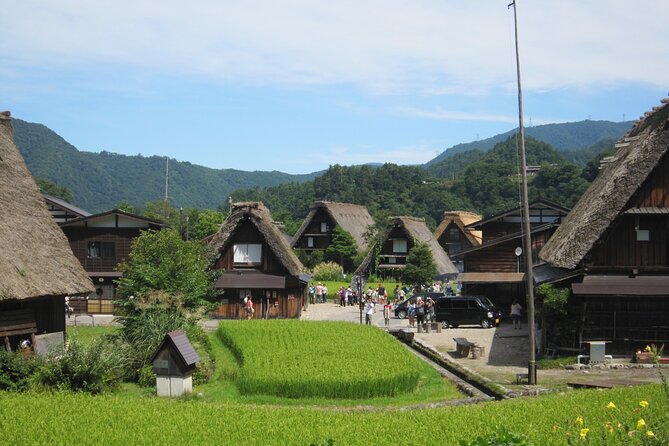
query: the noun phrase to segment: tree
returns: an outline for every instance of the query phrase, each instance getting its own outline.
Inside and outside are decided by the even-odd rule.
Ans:
[[[342,268],[345,269],[345,264],[350,265],[353,257],[357,254],[357,245],[352,235],[337,224],[333,230],[332,240],[325,253],[327,257],[334,260],[338,260]]]
[[[197,240],[201,239],[217,232],[220,226],[225,219],[225,215],[221,212],[207,209],[202,211],[195,209],[189,209],[184,217],[179,219],[179,230],[183,238]]]
[[[218,274],[209,269],[215,257],[203,245],[196,241],[184,241],[175,229],[165,229],[160,231],[146,231],[133,241],[128,259],[119,266],[119,270],[123,273],[123,277],[117,281],[121,304],[131,312],[143,305],[149,305],[159,300],[163,303],[168,300],[177,305],[193,308],[206,303],[207,299],[215,295],[215,281]]]
[[[70,203],[73,201],[73,196],[70,190],[66,187],[54,184],[47,180],[43,179],[36,179],[35,181],[39,187],[41,192],[57,197],[61,198]]]
[[[418,242],[414,246],[410,251],[407,257],[407,264],[402,272],[401,277],[403,282],[414,286],[418,286],[429,283],[433,280],[437,273],[437,269],[433,259],[432,254],[427,244]]]

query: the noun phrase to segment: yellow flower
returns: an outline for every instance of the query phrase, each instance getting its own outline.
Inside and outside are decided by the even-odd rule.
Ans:
[[[643,400],[641,402],[640,400],[639,406],[643,408],[644,408],[648,407],[649,403],[647,401]]]
[[[648,346],[646,346],[644,351],[649,352],[651,351],[651,347],[647,345]]]
[[[646,424],[644,420],[642,418],[637,421],[636,429],[639,430],[641,430],[645,428],[646,428]]]
[[[588,434],[589,430],[588,428],[582,428],[579,435],[581,440],[585,440]]]
[[[606,407],[609,409],[616,409],[616,405],[612,402],[609,402]]]
[[[647,432],[646,430],[646,436],[650,438],[655,438],[655,433],[654,435],[653,431],[648,430]]]
[[[584,422],[583,417],[581,416],[577,416],[576,421],[575,419],[575,424],[578,426],[582,426]]]

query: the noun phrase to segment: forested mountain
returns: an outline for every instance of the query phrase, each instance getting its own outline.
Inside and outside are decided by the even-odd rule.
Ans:
[[[35,178],[44,179],[68,189],[72,192],[74,204],[90,212],[107,211],[123,201],[138,207],[144,206],[147,202],[162,199],[165,193],[166,157],[127,156],[108,152],[95,153],[80,151],[44,125],[13,119],[14,139],[25,160],[28,167]],[[171,203],[177,207],[215,209],[226,202],[233,189],[261,186],[269,186],[291,182],[299,182],[314,178],[318,173],[292,175],[276,171],[270,172],[259,171],[249,172],[231,169],[218,170],[169,159],[169,195]]]
[[[482,141],[455,146],[425,166],[370,165],[349,167],[333,166],[326,172],[292,175],[279,172],[248,172],[230,169],[217,170],[174,160],[169,162],[169,193],[171,206],[187,208],[216,209],[225,204],[231,193],[234,200],[260,200],[265,202],[274,214],[291,226],[304,217],[314,200],[323,199],[351,202],[366,205],[374,217],[380,220],[389,215],[412,215],[425,217],[431,226],[439,222],[445,209],[474,210],[488,215],[517,204],[516,139],[512,131]],[[129,156],[106,152],[96,153],[80,151],[45,126],[14,119],[14,138],[33,175],[72,192],[72,203],[90,212],[105,211],[121,203],[139,208],[164,197],[166,157]],[[596,172],[597,165],[594,161],[587,168],[586,181],[581,176],[581,167],[598,154],[612,149],[613,142],[627,130],[632,123],[615,123],[599,121],[583,121],[576,123],[546,125],[527,128],[528,135],[537,135],[539,139],[555,141],[559,150],[548,144],[529,137],[527,143],[528,165],[544,164],[542,171],[533,181],[530,192],[535,196],[541,195],[570,207]]]
[[[525,128],[525,135],[549,144],[559,151],[574,151],[591,147],[604,139],[619,140],[633,125],[633,121],[619,122],[585,120],[577,122],[541,125]],[[475,149],[485,152],[493,148],[497,144],[518,133],[516,128],[505,133],[481,140],[468,143],[458,144],[446,150],[436,157],[426,163],[428,167],[454,155]]]
[[[424,218],[432,229],[441,221],[443,210],[472,210],[487,216],[519,205],[519,175],[515,137],[502,142],[473,162],[463,163],[461,169],[454,173],[454,179],[437,179],[429,176],[428,172],[422,167],[388,164],[375,168],[368,166],[346,167],[335,165],[322,175],[306,183],[234,191],[233,200],[262,200],[272,211],[291,219],[303,219],[314,200],[343,201],[367,206],[372,216],[379,222],[391,215],[410,215]],[[581,168],[570,162],[548,144],[527,137],[526,146],[528,164],[542,166],[540,173],[530,179],[530,198],[543,197],[570,208],[590,184],[583,177]]]

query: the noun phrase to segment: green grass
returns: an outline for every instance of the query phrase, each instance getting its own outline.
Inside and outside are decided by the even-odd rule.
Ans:
[[[294,398],[315,397],[338,398],[370,398],[378,396],[392,396],[413,391],[417,387],[419,360],[388,334],[374,327],[343,322],[326,322],[283,320],[255,320],[242,323],[231,321],[220,325],[217,333],[225,345],[231,350],[242,367],[237,383],[241,393],[247,395],[252,394],[271,395]]]
[[[0,445],[69,444],[139,445],[152,444],[224,444],[293,445],[325,444],[329,440],[334,445],[399,445],[432,444],[457,445],[459,441],[493,434],[504,428],[529,437],[535,445],[565,445],[569,433],[578,445],[578,434],[582,427],[590,429],[587,444],[643,444],[645,429],[639,433],[640,438],[628,437],[627,433],[641,417],[659,439],[647,444],[668,444],[667,403],[659,385],[604,390],[588,390],[465,406],[411,410],[366,411],[297,407],[284,407],[212,403],[192,398],[173,400],[158,398],[143,399],[66,393],[42,394],[0,394]],[[620,432],[607,433],[606,422],[612,418],[622,421]],[[82,414],[88,423],[73,422],[69,414]],[[583,427],[574,425],[579,415],[584,419]],[[641,400],[649,401],[648,408],[638,408]],[[610,401],[618,407],[614,410],[605,408]],[[27,427],[26,414],[35,414]]]
[[[66,332],[68,337],[71,339],[75,338],[83,344],[89,344],[98,338],[109,334],[113,334],[117,333],[119,328],[115,326],[67,326]]]
[[[577,362],[577,356],[565,356],[567,357],[549,358],[542,358],[537,361],[537,369],[563,369],[565,365],[576,364]]]

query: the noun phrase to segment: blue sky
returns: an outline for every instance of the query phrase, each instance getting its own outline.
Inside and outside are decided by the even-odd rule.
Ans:
[[[335,163],[354,164],[369,162],[424,163],[454,144],[485,138],[511,129],[517,124],[517,106],[512,11],[507,9],[508,0],[403,0],[329,1],[206,0],[149,2],[142,0],[54,1],[6,0],[0,20],[0,108],[11,110],[14,117],[47,125],[80,150],[164,156],[211,167],[308,173]],[[635,119],[669,95],[669,27],[669,2],[658,0],[635,2],[612,0],[518,0],[525,125],[596,119],[617,121]]]

